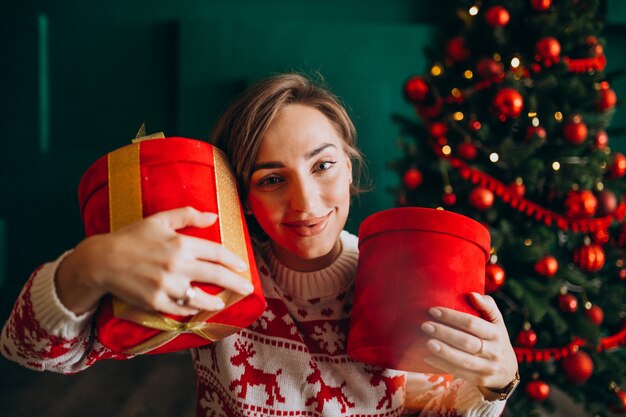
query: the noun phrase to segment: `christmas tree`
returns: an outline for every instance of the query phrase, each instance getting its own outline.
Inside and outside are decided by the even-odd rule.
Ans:
[[[398,205],[440,207],[473,217],[489,229],[492,242],[491,258],[486,268],[486,292],[494,297],[505,317],[520,366],[522,384],[509,402],[507,414],[517,416],[538,415],[540,409],[549,414],[556,412],[550,390],[557,387],[595,416],[607,416],[626,411],[625,377],[626,373],[626,306],[625,225],[626,157],[610,149],[608,125],[618,100],[610,84],[614,75],[605,72],[600,6],[598,0],[534,0],[464,1],[450,14],[453,21],[444,23],[433,48],[426,51],[430,65],[426,73],[410,77],[403,88],[406,96],[415,108],[419,119],[396,117],[402,128],[402,157],[391,164],[400,176],[400,185],[395,191]]]

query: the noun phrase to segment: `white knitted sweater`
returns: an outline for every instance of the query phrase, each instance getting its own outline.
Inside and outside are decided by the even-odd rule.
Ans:
[[[260,247],[256,257],[268,306],[262,316],[249,327],[216,343],[192,350],[197,380],[197,416],[397,416],[413,410],[421,416],[450,416],[495,417],[501,415],[505,401],[485,402],[478,388],[462,380],[440,375],[416,374],[378,368],[353,361],[346,353],[347,334],[358,254],[356,237],[342,232],[342,253],[330,267],[314,272],[300,272],[288,269],[276,259],[268,245]],[[93,337],[92,312],[77,316],[60,304],[54,288],[54,275],[61,258],[37,269],[26,284],[2,332],[0,350],[5,357],[32,369],[71,373],[83,370],[98,360],[110,358],[123,359],[131,357],[109,351]]]

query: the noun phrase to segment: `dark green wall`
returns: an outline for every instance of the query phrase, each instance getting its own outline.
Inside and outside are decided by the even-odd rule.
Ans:
[[[40,263],[53,258],[83,237],[75,191],[82,172],[100,155],[127,143],[144,120],[150,132],[163,131],[167,134],[207,139],[213,122],[229,100],[251,82],[272,73],[293,70],[320,71],[334,91],[347,103],[358,130],[361,146],[368,160],[375,188],[354,207],[349,229],[353,231],[366,214],[394,205],[392,197],[383,190],[397,181],[385,168],[385,163],[396,154],[395,141],[398,129],[390,120],[391,113],[413,114],[401,96],[402,81],[408,76],[425,70],[422,48],[429,43],[432,26],[442,14],[450,12],[449,1],[392,0],[330,1],[281,0],[260,2],[252,0],[184,1],[26,1],[6,7],[0,19],[0,124],[3,133],[0,145],[0,282],[3,315],[31,270]],[[621,1],[615,0],[607,4],[613,24],[609,27],[607,52],[610,67],[626,66],[626,57],[620,52],[625,39],[626,9]],[[620,81],[614,85],[618,95],[626,97],[626,84]]]

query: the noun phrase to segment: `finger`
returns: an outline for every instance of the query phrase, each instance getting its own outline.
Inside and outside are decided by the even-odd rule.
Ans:
[[[206,293],[200,289],[196,287],[196,292],[194,297],[190,299],[188,305],[199,309],[207,311],[217,311],[222,310],[225,306],[224,302],[221,298]]]
[[[209,262],[198,262],[189,268],[188,273],[184,275],[190,280],[195,282],[208,283],[216,285],[243,295],[249,295],[254,291],[254,287],[250,281],[222,265]]]
[[[218,263],[236,272],[242,272],[248,269],[248,265],[244,260],[222,245],[218,243],[195,237],[189,236],[182,236],[183,247],[182,250],[191,254],[198,259]]]
[[[477,354],[483,347],[482,339],[461,331],[436,322],[429,321],[422,324],[421,329],[423,332],[447,344],[471,354]]]
[[[439,322],[445,323],[465,332],[473,335],[484,340],[494,340],[497,336],[496,332],[491,323],[481,318],[468,313],[466,313],[443,307],[434,307],[429,310],[429,314]]]
[[[494,300],[491,296],[484,296],[472,291],[470,298],[475,307],[483,313],[483,317],[488,321],[494,323],[503,321],[503,317],[496,304]]]
[[[430,339],[425,346],[438,358],[442,359],[454,366],[458,368],[466,370],[479,375],[486,375],[490,373],[490,369],[489,362],[484,358],[479,357],[457,349],[438,340],[434,339]]]
[[[164,293],[161,293],[157,298],[155,302],[155,309],[160,312],[165,313],[183,316],[193,315],[197,314],[199,310],[190,306],[181,306],[176,303],[177,302]]]
[[[202,228],[207,227],[215,223],[218,217],[216,213],[202,212],[192,207],[189,206],[161,212],[148,217],[150,219],[160,222],[169,228],[176,230],[189,226],[193,226]]]

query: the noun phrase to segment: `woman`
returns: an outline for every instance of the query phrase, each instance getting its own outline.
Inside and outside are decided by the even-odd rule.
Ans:
[[[427,362],[458,379],[381,369],[350,360],[345,350],[353,284],[358,255],[356,238],[343,230],[348,215],[351,195],[359,191],[352,178],[360,162],[354,127],[343,107],[332,94],[300,75],[286,74],[263,80],[236,99],[219,121],[211,140],[228,154],[239,182],[246,213],[258,240],[255,253],[268,307],[260,319],[248,328],[213,344],[193,350],[198,388],[198,415],[349,415],[392,416],[416,409],[423,415],[499,416],[503,409],[501,390],[509,391],[518,367],[502,318],[492,298],[474,294],[471,298],[486,320],[441,307],[431,308],[432,320],[423,324],[421,330],[432,336],[427,345],[433,353]],[[175,233],[184,226],[206,227],[216,222],[217,215],[184,208],[153,215],[114,233],[89,237],[54,262],[43,265],[30,277],[2,333],[2,351],[5,356],[31,368],[69,373],[79,371],[104,358],[126,358],[103,347],[93,336],[91,318],[102,296],[109,293],[141,307],[173,314],[194,314],[201,310],[220,310],[224,304],[217,298],[193,289],[191,281],[214,283],[245,295],[252,289],[238,274],[246,264],[218,244]]]

